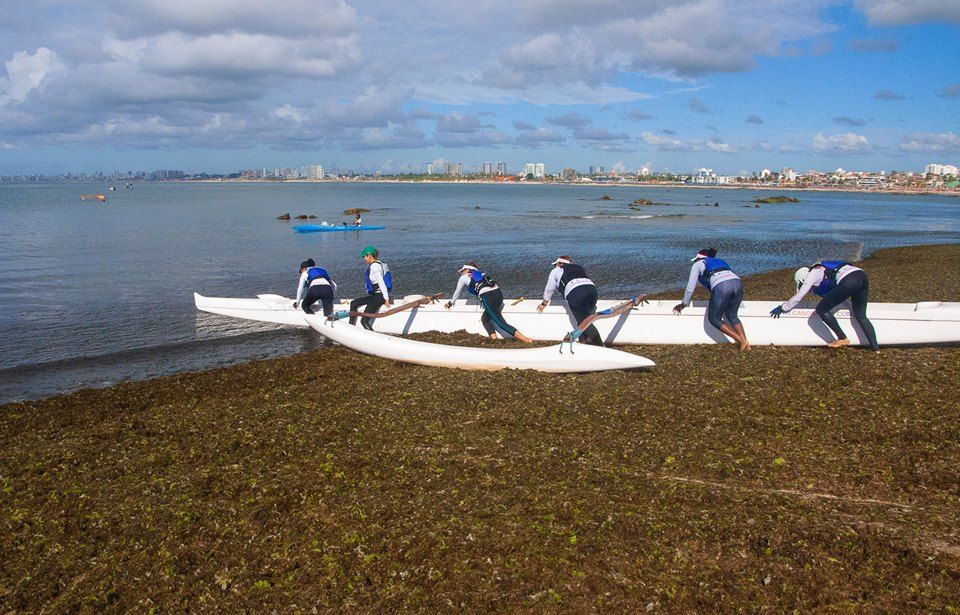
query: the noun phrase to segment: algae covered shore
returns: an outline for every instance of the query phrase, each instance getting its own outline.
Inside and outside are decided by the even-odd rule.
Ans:
[[[279,359],[0,406],[0,612],[196,611],[359,612],[377,611],[638,612],[841,610],[952,612],[960,607],[960,347],[884,348],[879,355],[857,349],[757,347],[745,354],[730,345],[628,347],[658,363],[654,370],[564,376],[521,372],[474,373],[401,364],[331,348]],[[883,249],[864,261],[874,301],[960,300],[960,245]],[[779,271],[746,279],[747,299],[787,299],[793,271]],[[491,343],[476,336],[429,334],[422,339],[476,345]]]

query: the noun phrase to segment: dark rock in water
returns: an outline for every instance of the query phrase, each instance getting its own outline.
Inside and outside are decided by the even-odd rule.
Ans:
[[[715,202],[714,207],[719,207],[719,203],[717,202]]]
[[[280,215],[275,219],[283,221],[287,221],[291,220],[291,214],[287,213],[282,215]]]
[[[783,203],[789,202],[790,203],[798,203],[800,200],[794,197],[782,196],[771,196],[773,197],[759,198],[755,199],[754,202],[760,204]]]
[[[302,214],[297,216],[296,217],[297,220],[301,220],[316,219],[316,215],[310,215]]]
[[[480,205],[476,205],[474,208],[474,210],[480,210],[481,208],[481,206]]]
[[[611,199],[613,198],[608,195],[602,195],[604,196],[600,197],[600,200],[613,200]]]
[[[653,202],[647,199],[643,198],[639,198],[634,201],[633,201],[632,205],[651,205],[654,203]]]
[[[754,206],[755,208],[759,208],[760,206],[759,204],[755,204]]]

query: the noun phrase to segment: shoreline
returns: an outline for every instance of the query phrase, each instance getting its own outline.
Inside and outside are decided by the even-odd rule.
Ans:
[[[0,606],[6,611],[252,610],[341,611],[547,611],[680,612],[749,608],[779,611],[859,608],[874,611],[943,611],[960,604],[960,542],[955,531],[960,505],[960,347],[884,348],[879,355],[854,349],[760,347],[744,354],[727,345],[626,347],[658,362],[651,371],[561,376],[526,372],[464,372],[396,363],[331,347],[292,356],[81,391],[0,407]],[[871,301],[960,300],[960,244],[880,249],[862,262],[871,277]],[[793,270],[778,270],[743,278],[750,299],[787,298]],[[470,345],[511,345],[464,334],[424,334],[420,339]]]
[[[673,188],[771,191],[806,192],[828,192],[866,194],[884,194],[908,196],[921,195],[960,197],[960,188],[952,190],[886,190],[830,187],[823,186],[809,187],[783,186],[766,186],[731,184],[718,184],[714,185],[677,183],[605,182],[558,182],[471,180],[421,180],[379,179],[365,178],[358,179],[316,180],[302,179],[280,180],[210,179],[182,181],[178,180],[153,183],[188,184],[192,183],[235,184],[270,184],[274,185],[291,184],[368,184],[455,185],[459,184],[529,186],[566,186],[589,187],[646,188]]]

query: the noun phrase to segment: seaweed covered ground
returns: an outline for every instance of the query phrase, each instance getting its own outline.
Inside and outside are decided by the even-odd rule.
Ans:
[[[76,393],[0,407],[0,612],[200,611],[354,612],[463,611],[599,612],[784,611],[955,612],[960,606],[960,347],[886,348],[881,352],[765,347],[741,354],[731,345],[630,347],[658,364],[650,371],[565,375],[518,372],[477,373],[404,365],[328,347],[302,355]],[[875,300],[960,300],[960,245],[884,250],[865,261]],[[748,297],[787,298],[793,274],[788,270],[747,279]],[[447,343],[490,344],[474,336],[430,334],[421,337]]]

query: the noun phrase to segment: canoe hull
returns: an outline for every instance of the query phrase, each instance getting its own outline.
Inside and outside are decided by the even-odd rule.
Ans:
[[[553,373],[571,373],[648,368],[656,365],[645,357],[609,348],[577,344],[572,350],[568,344],[563,348],[558,344],[547,347],[523,349],[499,349],[464,347],[424,342],[372,332],[343,321],[329,322],[322,315],[303,316],[303,319],[314,329],[329,339],[355,351],[398,361],[423,365],[470,370],[494,371],[504,369],[532,370]]]
[[[309,224],[299,225],[291,227],[295,232],[303,234],[305,233],[328,232],[361,231],[366,231],[383,230],[387,227],[376,225],[359,225],[333,226]]]
[[[696,302],[679,316],[671,314],[675,301],[652,301],[623,316],[597,321],[596,325],[605,341],[614,344],[690,344],[725,343],[730,341],[706,321],[706,302]],[[900,345],[960,342],[960,303],[923,302],[912,304],[870,304],[868,313],[881,345]],[[769,318],[769,313],[778,303],[761,301],[747,301],[742,304],[739,314],[752,345],[780,345],[821,346],[833,340],[834,336],[814,312],[811,305],[803,305],[778,319]],[[433,331],[446,332],[464,331],[480,335],[486,335],[480,323],[481,307],[471,300],[459,300],[449,312],[437,303],[375,320],[375,330],[385,333],[404,334]],[[304,327],[301,311],[292,309],[292,300],[275,295],[262,295],[257,299],[220,299],[194,295],[198,309],[227,316]],[[503,311],[506,321],[535,340],[558,341],[576,325],[563,302],[553,302],[542,314],[536,313],[537,300],[512,305],[507,301]],[[850,316],[849,306],[843,305],[834,313],[853,344],[866,345],[865,337]],[[600,301],[597,309],[612,307],[622,301]],[[345,309],[345,301],[334,309]]]

